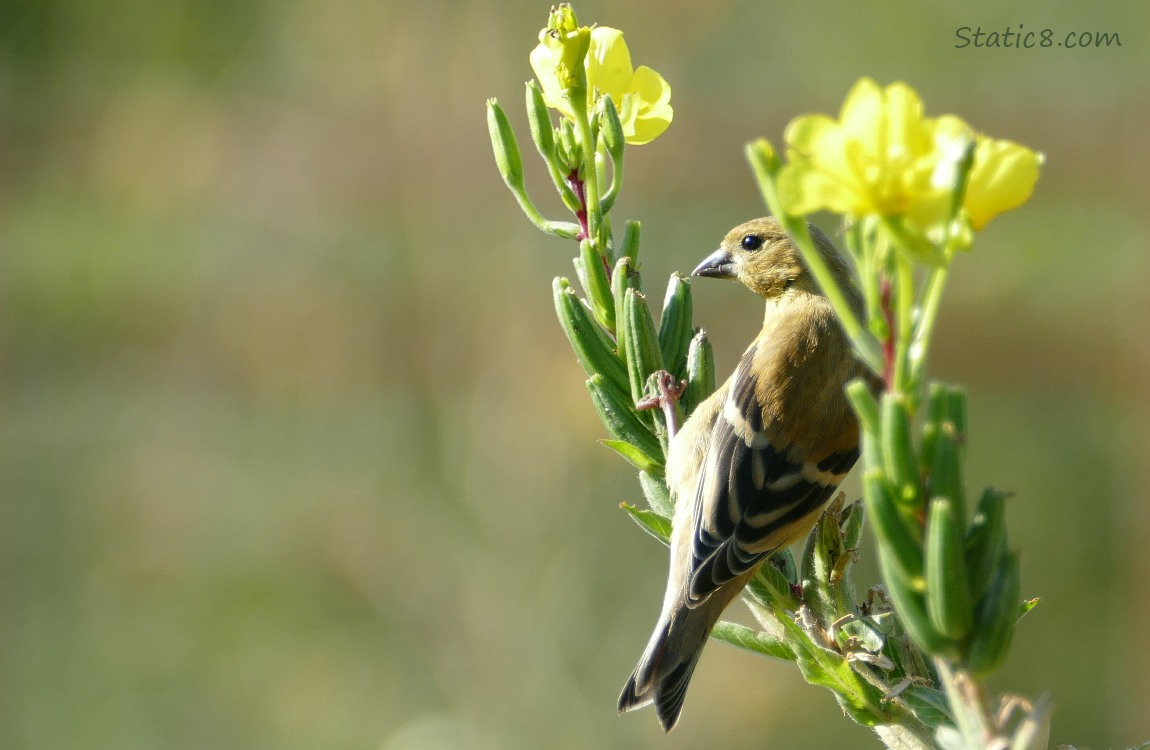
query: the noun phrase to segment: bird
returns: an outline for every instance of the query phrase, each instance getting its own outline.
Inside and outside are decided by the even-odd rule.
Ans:
[[[675,508],[670,546],[670,569],[661,613],[647,647],[619,697],[619,713],[654,704],[662,729],[669,732],[679,720],[689,682],[710,632],[724,610],[771,555],[805,536],[859,456],[859,426],[843,389],[848,382],[860,376],[875,390],[881,381],[855,355],[832,306],[803,261],[797,246],[774,217],[746,221],[728,232],[717,249],[692,271],[695,277],[737,280],[765,300],[764,323],[727,381],[695,409],[669,443],[665,474]],[[814,245],[856,314],[861,318],[864,304],[847,261],[819,229],[807,225]]]

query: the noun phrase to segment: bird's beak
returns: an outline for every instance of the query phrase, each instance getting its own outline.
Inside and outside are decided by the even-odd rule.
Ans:
[[[696,276],[726,279],[732,279],[736,277],[735,260],[727,250],[720,248],[705,259],[693,270],[692,275]]]

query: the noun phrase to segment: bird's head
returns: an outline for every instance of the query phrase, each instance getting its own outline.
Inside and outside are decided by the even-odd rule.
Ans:
[[[800,252],[774,217],[764,217],[741,224],[727,233],[717,250],[705,259],[692,272],[696,276],[737,280],[764,298],[770,300],[792,290],[821,294],[813,277],[802,262]],[[848,264],[824,234],[812,225],[808,225],[811,237],[842,287],[851,285],[851,276]]]

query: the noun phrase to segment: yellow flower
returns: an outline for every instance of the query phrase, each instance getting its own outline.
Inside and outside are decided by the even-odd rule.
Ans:
[[[584,59],[587,87],[587,111],[591,111],[597,98],[605,95],[611,97],[619,114],[626,142],[635,145],[645,144],[662,134],[670,124],[673,114],[670,102],[670,86],[657,72],[645,66],[633,70],[629,51],[621,31],[608,27],[596,27],[589,30],[589,45]],[[563,52],[571,48],[555,44],[549,29],[540,34],[540,44],[530,53],[530,61],[540,83],[545,103],[570,119],[576,119],[570,98],[574,87],[566,84]]]
[[[877,214],[891,216],[903,214],[934,190],[931,180],[937,158],[932,122],[923,116],[923,106],[914,90],[902,83],[895,83],[883,89],[869,78],[862,78],[850,91],[837,121],[823,115],[802,116],[792,121],[785,134],[790,162],[780,175],[779,192],[789,213],[803,214],[822,209],[852,215]]]
[[[963,206],[969,217],[974,230],[979,231],[996,215],[1020,206],[1027,201],[1032,193],[1043,159],[1042,154],[1006,140],[979,138],[972,169]]]
[[[852,216],[873,215],[908,218],[925,230],[934,229],[949,218],[952,191],[962,158],[972,138],[976,140],[976,150],[962,207],[974,230],[981,230],[994,216],[1023,204],[1032,192],[1043,156],[1016,144],[975,135],[969,125],[955,115],[925,118],[921,100],[913,89],[899,81],[882,89],[870,78],[862,78],[851,88],[837,121],[822,114],[797,117],[785,131],[789,160],[779,177],[779,194],[788,213],[804,214],[823,209]]]
[[[552,9],[549,15],[548,26],[539,33],[540,43],[538,49],[543,47],[547,65],[557,90],[565,93],[573,91],[580,86],[584,65],[590,42],[591,29],[587,27],[579,27],[576,17],[570,5],[565,3]],[[535,51],[531,59],[534,66]]]

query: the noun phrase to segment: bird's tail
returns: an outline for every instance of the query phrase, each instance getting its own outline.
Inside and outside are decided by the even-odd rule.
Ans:
[[[670,731],[678,721],[683,705],[687,689],[705,642],[714,623],[714,619],[709,617],[705,607],[694,611],[681,604],[670,616],[661,617],[644,653],[621,693],[618,706],[621,714],[654,703],[659,721],[664,731]]]

